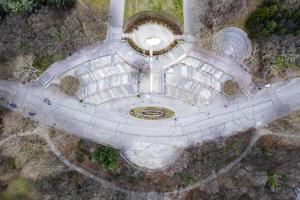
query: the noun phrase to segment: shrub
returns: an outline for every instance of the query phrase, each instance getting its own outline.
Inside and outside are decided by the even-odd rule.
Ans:
[[[18,1],[10,1],[8,4],[8,8],[9,12],[14,13],[22,12],[24,9],[22,2]]]
[[[78,79],[75,77],[71,76],[67,76],[63,78],[60,82],[60,90],[64,93],[70,96],[72,96],[78,91],[80,83]]]
[[[119,156],[118,152],[114,149],[110,147],[98,147],[91,155],[91,159],[93,162],[97,162],[100,166],[106,170],[111,171],[113,171],[117,169],[119,165],[118,160],[119,160]]]
[[[83,163],[85,160],[85,155],[82,151],[78,150],[76,150],[75,153],[76,160],[81,163]]]
[[[196,179],[195,175],[190,173],[191,172],[183,171],[184,172],[179,172],[174,174],[180,178],[180,182],[179,186],[181,187],[185,187],[195,182],[196,180]]]
[[[281,188],[279,184],[279,180],[281,177],[280,175],[275,172],[272,172],[268,173],[268,179],[267,184],[270,188],[272,192],[275,192],[280,190]]]
[[[32,13],[34,10],[39,9],[41,8],[44,2],[43,0],[25,0],[21,1],[23,2],[23,9],[24,9],[23,11],[30,13]]]
[[[31,185],[25,180],[21,178],[19,178],[12,180],[8,185],[8,187],[4,194],[3,193],[4,199],[19,199],[26,200],[33,199],[30,197],[33,197],[33,190]]]
[[[0,0],[0,20],[4,18],[7,13],[15,13],[24,12],[31,13],[45,5],[48,5],[53,6],[60,9],[65,9],[70,8],[75,4],[75,0]]]
[[[31,13],[35,11],[33,10],[40,9],[45,2],[44,0],[12,0],[6,1],[2,0],[1,2],[0,0],[0,6],[2,6],[5,11],[8,12],[14,13],[23,12]]]
[[[3,6],[0,4],[0,21],[5,17],[7,13]]]
[[[48,4],[56,7],[60,9],[65,9],[73,7],[75,3],[75,0],[48,0]]]
[[[5,172],[7,172],[11,170],[15,170],[17,167],[15,158],[11,157],[8,157],[3,160],[3,165]],[[0,163],[1,165],[1,161]]]

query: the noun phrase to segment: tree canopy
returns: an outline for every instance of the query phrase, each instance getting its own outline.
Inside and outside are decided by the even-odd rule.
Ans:
[[[52,6],[61,9],[66,9],[71,7],[75,4],[75,0],[0,0],[0,16],[4,17],[6,13],[17,13],[22,12],[31,13],[38,9],[39,9],[43,6]]]
[[[284,35],[289,34],[300,35],[300,8],[292,9],[287,7],[281,3],[265,3],[255,10],[246,21],[246,27],[253,38],[261,38],[269,36],[274,34],[279,35]]]

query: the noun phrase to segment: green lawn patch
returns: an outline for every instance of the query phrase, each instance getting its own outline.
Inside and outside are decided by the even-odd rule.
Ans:
[[[8,200],[25,200],[36,199],[37,195],[34,191],[34,190],[33,186],[31,182],[26,180],[22,178],[15,178],[8,183],[8,187],[7,188],[4,192],[0,194],[0,199],[2,198]]]
[[[148,11],[155,11],[164,13],[176,19],[176,20],[182,24],[184,19],[183,14],[183,0],[128,0],[126,1],[125,10],[125,21],[126,21],[132,16],[138,13]]]

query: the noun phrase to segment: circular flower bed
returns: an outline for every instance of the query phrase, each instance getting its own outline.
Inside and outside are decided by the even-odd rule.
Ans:
[[[129,114],[134,117],[137,118],[147,120],[158,120],[170,118],[174,116],[175,114],[173,111],[166,108],[158,107],[139,107],[131,110],[130,110]]]
[[[66,94],[72,96],[78,91],[80,83],[78,79],[78,78],[71,76],[67,76],[63,78],[60,82],[60,91],[61,91]]]
[[[237,95],[240,90],[239,84],[235,81],[231,80],[229,80],[224,83],[223,84],[222,89],[224,94],[228,96],[233,96]]]

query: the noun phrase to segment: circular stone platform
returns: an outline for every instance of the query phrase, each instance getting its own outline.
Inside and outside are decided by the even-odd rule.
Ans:
[[[252,50],[252,45],[250,40],[248,37],[247,33],[242,30],[242,29],[234,27],[227,27],[220,30],[220,31],[215,34],[213,41],[213,49],[218,52],[222,54],[227,55],[239,61],[243,61],[251,56]]]
[[[145,51],[151,51],[149,50],[157,51],[161,51],[170,47],[175,41],[175,36],[170,29],[167,28],[167,27],[160,24],[148,22],[139,26],[132,32],[128,35],[128,38],[132,40],[138,47]]]

